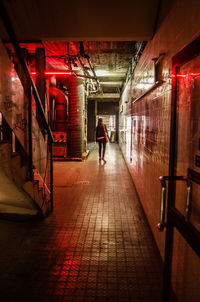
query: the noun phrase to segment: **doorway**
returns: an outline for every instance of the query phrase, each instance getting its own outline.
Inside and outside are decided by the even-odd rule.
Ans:
[[[199,274],[200,268],[200,263],[199,259],[200,253],[200,206],[199,202],[200,198],[200,129],[199,125],[200,107],[200,37],[199,37],[174,56],[172,63],[173,71],[173,86],[171,126],[170,156],[169,175],[162,178],[162,182],[168,181],[167,219],[165,224],[166,230],[164,274],[164,284],[163,301],[171,301],[169,294],[169,289],[171,286],[178,295],[181,301],[197,301],[200,293],[199,286],[200,278]],[[178,288],[185,288],[181,293]]]

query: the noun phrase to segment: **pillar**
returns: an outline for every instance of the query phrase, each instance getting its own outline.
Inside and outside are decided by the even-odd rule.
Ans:
[[[67,153],[68,157],[75,158],[82,158],[82,154],[84,151],[84,111],[85,107],[84,88],[82,81],[74,77],[71,77],[68,82],[69,96],[69,108],[68,131],[68,151]]]

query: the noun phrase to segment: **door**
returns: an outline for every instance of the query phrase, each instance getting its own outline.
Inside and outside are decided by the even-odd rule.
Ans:
[[[200,208],[200,37],[178,53],[173,59],[172,65],[173,69],[172,80],[173,78],[173,91],[171,116],[171,131],[170,154],[169,176],[161,178],[163,189],[168,181],[168,190],[166,222],[161,226],[161,230],[166,225],[165,263],[164,264],[164,282],[163,301],[174,301],[172,294],[172,288],[177,298],[177,301],[185,302],[190,301],[199,301],[200,293]]]

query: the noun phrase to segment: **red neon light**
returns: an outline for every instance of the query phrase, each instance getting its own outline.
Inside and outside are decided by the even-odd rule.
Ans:
[[[200,73],[188,73],[187,75],[185,74],[175,74],[177,75],[173,74],[172,73],[171,78],[180,77],[184,78],[185,77],[188,75],[189,76],[196,77],[200,77]]]
[[[200,73],[191,73],[192,76],[196,78],[200,77]]]
[[[70,75],[73,73],[69,72],[45,72],[46,75]]]
[[[60,72],[57,71],[53,72],[55,71],[51,71],[49,72],[45,72],[45,75],[70,75],[73,73],[69,72],[62,72],[58,71]],[[32,72],[31,71],[32,75],[36,75],[36,72]]]
[[[178,74],[174,75],[173,73],[171,76],[172,78],[179,77],[186,77],[186,75]]]

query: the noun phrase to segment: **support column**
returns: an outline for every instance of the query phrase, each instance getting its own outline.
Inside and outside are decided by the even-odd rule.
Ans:
[[[81,80],[76,79],[78,78],[71,77],[69,80],[69,116],[68,123],[69,121],[68,128],[68,157],[75,158],[82,158],[83,148],[84,144],[83,143],[83,136],[84,138],[83,131],[83,121],[84,99],[84,88]]]
[[[22,84],[25,92],[24,98],[24,102],[23,119],[26,120],[27,124],[26,132],[24,136],[24,147],[27,153],[31,155],[29,156],[32,156],[32,148],[31,144],[32,144],[32,139],[30,133],[30,127],[33,127],[29,125],[32,124],[32,120],[30,119],[29,110],[29,109],[32,110],[32,108],[30,108],[30,102],[29,98],[31,93],[31,89],[29,84],[28,84],[26,76],[21,65],[22,64],[15,63],[15,68]],[[29,54],[27,49],[26,48],[22,48],[21,51],[26,62],[28,65],[28,58]]]
[[[36,48],[35,56],[36,62],[36,86],[42,103],[44,111],[45,111],[45,98],[46,88],[45,71],[45,52],[43,48]]]
[[[35,56],[36,64],[36,85],[44,111],[45,111],[46,108],[44,107],[46,106],[45,101],[46,88],[45,69],[46,69],[45,64],[45,52],[43,48],[36,48]],[[36,116],[43,135],[45,135],[44,127],[43,126],[43,122],[40,117],[38,110],[36,110]]]
[[[40,135],[40,132],[37,132],[37,127],[33,117],[33,130],[36,134],[36,138],[33,134],[33,158],[34,164],[36,167],[39,173],[43,176],[47,173],[48,176],[49,172],[50,171],[46,172],[45,173],[46,166],[47,156],[48,158],[47,147],[48,142],[46,139],[46,133],[44,123],[44,121],[41,115],[40,115],[38,107],[36,107],[36,118],[42,135]],[[35,52],[36,74],[36,86],[40,99],[44,112],[46,112],[46,87],[45,68],[46,70],[45,63],[45,52],[43,48],[36,48]],[[34,130],[35,127],[36,132]]]

